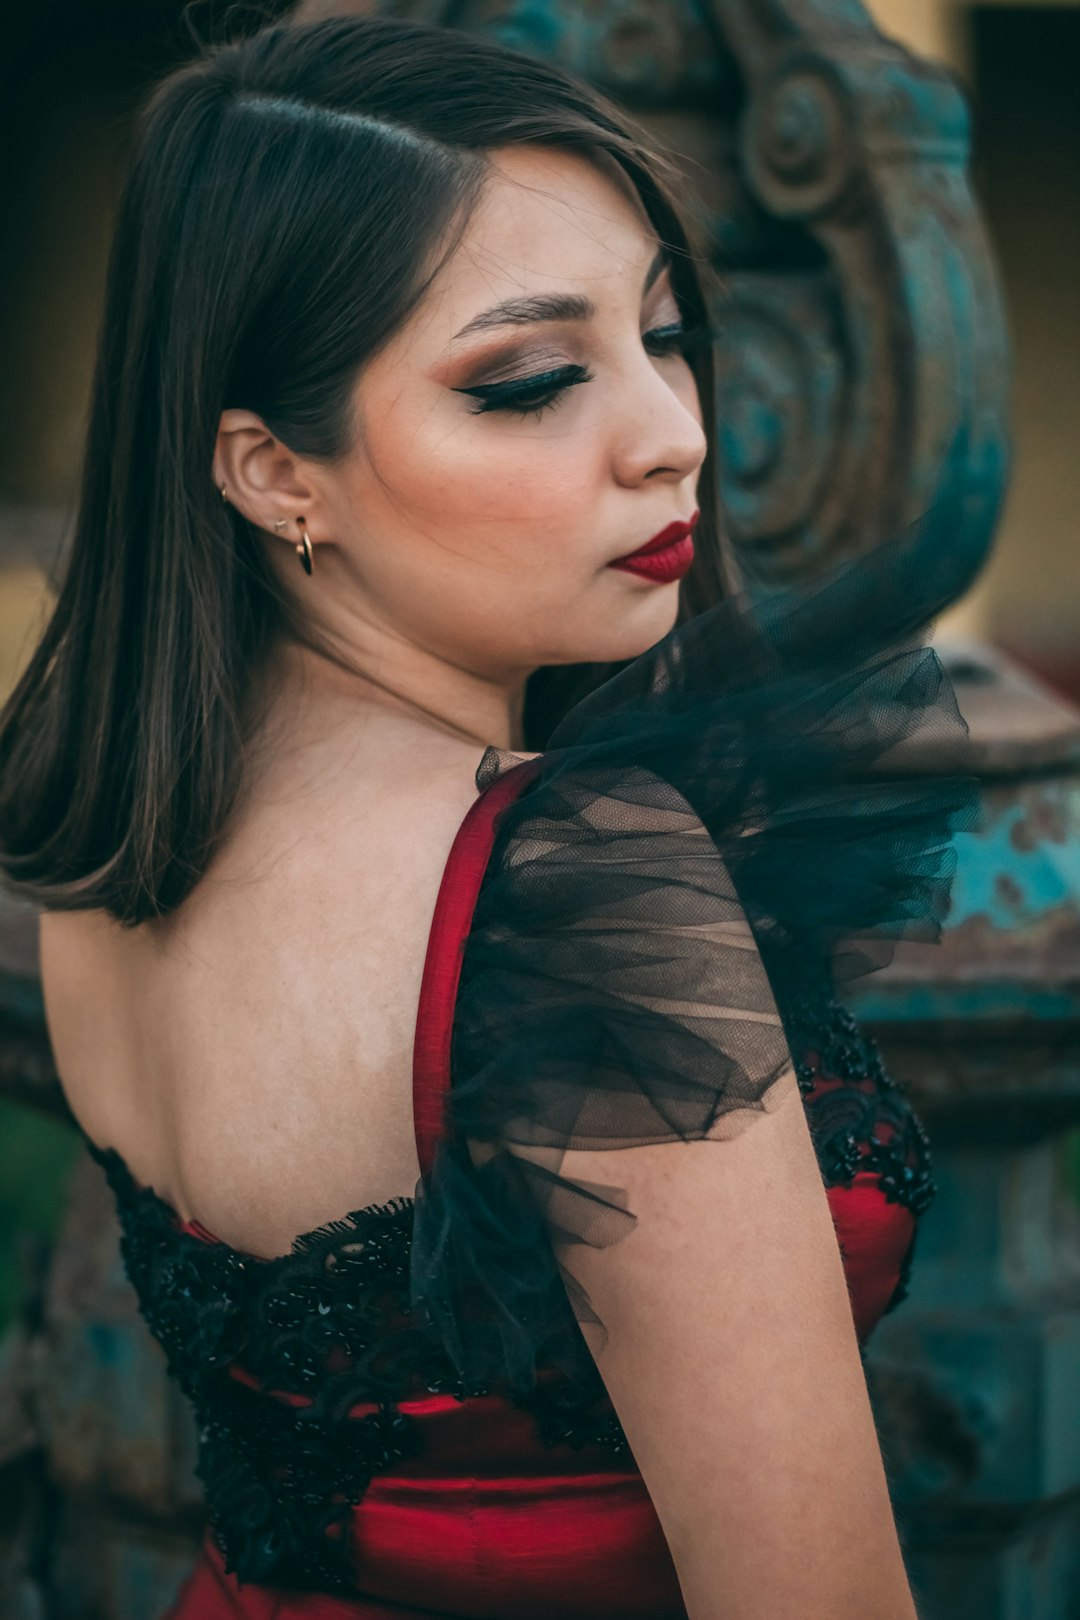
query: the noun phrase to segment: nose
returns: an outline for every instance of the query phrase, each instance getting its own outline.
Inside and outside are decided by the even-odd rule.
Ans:
[[[684,360],[655,361],[643,353],[633,375],[623,379],[612,441],[613,470],[618,483],[629,488],[660,482],[677,484],[697,474],[709,447],[701,422],[701,413],[695,381]]]

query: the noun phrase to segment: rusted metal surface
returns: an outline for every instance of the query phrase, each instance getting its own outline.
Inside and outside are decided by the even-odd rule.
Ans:
[[[1010,779],[1046,771],[1060,774],[1080,766],[1080,715],[1074,705],[1048,688],[997,649],[982,643],[944,640],[937,648],[953,681],[970,734],[969,766],[985,780]]]
[[[14,1463],[22,1460],[38,1448],[40,1439],[32,1408],[31,1389],[33,1350],[33,1337],[21,1322],[15,1322],[0,1338],[0,1388],[3,1392],[3,1399],[0,1403],[0,1475]]]
[[[879,1035],[892,1071],[907,1082],[933,1142],[939,1193],[922,1222],[909,1299],[876,1330],[867,1358],[877,1417],[913,1576],[928,1620],[1074,1620],[1080,1612],[1080,1209],[1062,1174],[1062,1142],[1080,1120],[1080,714],[995,656],[974,651],[958,670],[961,707],[971,720],[974,762],[984,779],[982,825],[960,837],[951,916],[941,947],[908,951],[865,989],[857,1008]]]
[[[194,1450],[189,1411],[176,1385],[165,1377],[165,1357],[137,1314],[134,1297],[121,1269],[112,1197],[98,1168],[87,1159],[80,1162],[70,1184],[66,1219],[48,1281],[35,1372],[36,1419],[58,1483],[70,1491],[103,1495],[143,1518],[180,1518],[198,1508],[201,1497],[193,1474]]]
[[[191,1545],[149,1521],[120,1520],[99,1504],[70,1501],[62,1512],[50,1581],[51,1620],[110,1620],[114,1615],[122,1620],[160,1620],[166,1606],[172,1602],[192,1565]]]
[[[891,967],[870,982],[858,1003],[863,1016],[913,1038],[915,1026],[933,1030],[938,1042],[960,1039],[969,1047],[971,1061],[987,1041],[1018,1039],[1038,1046],[1043,1059],[1074,1035],[1080,1013],[1080,712],[1024,675],[1001,654],[969,652],[953,664],[959,701],[971,729],[972,753],[963,763],[983,779],[981,826],[957,838],[958,861],[945,937],[933,950],[901,949]],[[995,1089],[986,1068],[982,1064],[979,1084]],[[962,1059],[955,1053],[947,1062],[954,1074]],[[935,768],[948,769],[948,759],[935,759]]]
[[[5,1410],[19,1415],[0,1424],[0,1487],[25,1494],[22,1516],[14,1540],[0,1554],[0,1614],[32,1613],[44,1620],[156,1620],[194,1561],[206,1516],[194,1471],[195,1439],[192,1414],[174,1382],[166,1376],[164,1355],[147,1331],[121,1267],[113,1200],[99,1169],[86,1158],[77,1165],[69,1187],[65,1220],[32,1330],[20,1325],[9,1333],[0,1364]]]

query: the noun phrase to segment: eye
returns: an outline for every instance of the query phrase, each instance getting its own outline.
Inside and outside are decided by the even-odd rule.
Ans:
[[[453,390],[475,399],[474,414],[497,411],[523,416],[538,415],[558,404],[570,388],[591,381],[593,376],[583,366],[572,365],[503,382]]]
[[[642,336],[642,342],[648,353],[657,357],[662,357],[677,353],[686,356],[708,346],[713,338],[712,332],[705,326],[685,327],[680,321],[649,329]]]
[[[568,365],[527,376],[499,382],[454,389],[476,402],[472,408],[474,414],[497,412],[524,417],[532,415],[539,417],[559,404],[571,388],[593,380],[593,374],[581,365]],[[686,356],[713,341],[713,333],[704,326],[686,327],[679,321],[646,330],[641,340],[648,353],[659,358],[678,353]]]

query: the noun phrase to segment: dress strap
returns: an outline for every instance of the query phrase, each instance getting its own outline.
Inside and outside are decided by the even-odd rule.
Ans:
[[[444,869],[436,901],[423,970],[414,1041],[413,1066],[413,1099],[414,1129],[421,1174],[428,1176],[443,1129],[445,1101],[451,1081],[451,1051],[454,1015],[466,941],[494,841],[497,814],[520,793],[538,768],[538,762],[530,759],[510,768],[479,794],[458,829]]]

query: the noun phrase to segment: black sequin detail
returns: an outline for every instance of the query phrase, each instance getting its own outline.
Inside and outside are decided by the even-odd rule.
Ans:
[[[350,1569],[349,1518],[372,1478],[420,1452],[420,1426],[399,1405],[432,1392],[462,1400],[488,1392],[465,1386],[437,1341],[412,1319],[408,1295],[413,1203],[408,1198],[362,1209],[296,1240],[291,1253],[273,1260],[257,1258],[182,1230],[172,1208],[133,1178],[118,1154],[87,1142],[117,1197],[124,1265],[148,1325],[165,1350],[169,1370],[192,1403],[198,1431],[198,1465],[213,1529],[228,1569],[239,1579],[303,1590],[347,1593],[355,1588]],[[787,1026],[793,1050],[801,1055],[797,1075],[825,1185],[844,1185],[859,1170],[874,1170],[887,1197],[920,1215],[934,1194],[925,1134],[901,1091],[885,1072],[876,1048],[842,1007],[819,1003],[798,1008]],[[532,1414],[540,1440],[548,1446],[595,1447],[632,1465],[628,1441],[582,1340],[583,1353],[573,1375],[550,1369],[531,1392],[507,1397]],[[889,1308],[903,1298],[911,1250]],[[240,1368],[258,1388],[231,1376]],[[359,1403],[372,1411],[349,1417]],[[279,1397],[302,1396],[302,1406]]]

